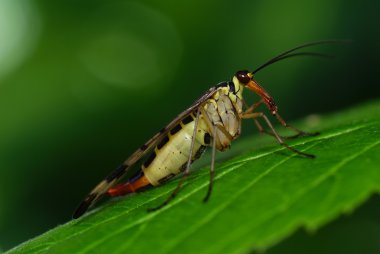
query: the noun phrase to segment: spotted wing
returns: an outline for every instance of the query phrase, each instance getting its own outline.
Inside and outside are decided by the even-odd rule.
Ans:
[[[199,107],[199,106],[214,94],[223,82],[211,88],[201,97],[197,100],[187,109],[181,113],[164,128],[160,132],[155,135],[136,151],[115,170],[112,172],[91,191],[82,202],[75,211],[73,215],[73,219],[78,218],[86,212],[88,208],[95,204],[98,199],[110,188],[116,184],[129,170],[133,165],[137,162],[152,148],[175,126],[184,118]]]

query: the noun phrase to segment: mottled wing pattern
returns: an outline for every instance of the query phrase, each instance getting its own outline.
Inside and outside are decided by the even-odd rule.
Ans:
[[[98,199],[110,188],[114,186],[128,171],[134,164],[138,161],[152,148],[175,126],[184,118],[200,106],[204,102],[209,98],[217,91],[218,87],[222,86],[226,82],[222,82],[211,88],[202,96],[197,100],[187,109],[180,114],[158,133],[155,135],[137,150],[115,170],[112,172],[91,191],[81,203],[75,211],[72,218],[78,218],[86,212],[88,208],[95,204]]]

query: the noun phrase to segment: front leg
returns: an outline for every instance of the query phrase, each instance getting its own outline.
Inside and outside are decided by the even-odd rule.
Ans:
[[[320,134],[318,132],[314,133],[310,133],[302,131],[294,127],[289,125],[277,114],[276,113],[276,117],[281,124],[286,128],[290,129],[296,132],[297,132],[297,134],[289,136],[282,136],[278,134],[277,134],[280,138],[285,140],[297,138],[303,136],[315,136]],[[257,102],[250,106],[248,106],[246,102],[243,99],[243,102],[246,108],[247,108],[246,111],[242,113],[242,115],[246,115],[254,112],[264,101],[262,98],[259,102]],[[265,130],[260,123],[256,118],[253,118],[255,124],[260,133],[262,133],[276,137],[276,135],[272,132]]]
[[[315,156],[310,154],[304,153],[293,148],[286,144],[278,134],[271,123],[268,118],[265,114],[261,112],[253,113],[246,113],[244,112],[241,116],[242,119],[253,119],[255,120],[260,117],[264,119],[270,129],[271,129],[272,133],[279,143],[279,144],[283,146],[289,150],[300,155],[304,157],[311,158],[315,158]]]
[[[247,108],[243,114],[246,114],[254,112],[263,102],[264,104],[264,100],[262,98],[261,100],[257,102],[250,106],[248,106],[246,102],[244,101],[246,100],[243,100],[244,106]]]
[[[255,124],[258,129],[260,133],[262,133],[275,137],[275,134],[272,132],[268,131],[262,127],[262,126],[258,120],[257,119],[253,119]],[[303,136],[298,133],[297,134],[289,136],[286,136],[278,135],[280,138],[285,140],[294,139],[299,137],[301,136]]]
[[[292,137],[305,136],[316,136],[320,134],[321,133],[317,132],[311,133],[302,131],[288,124],[276,113],[275,115],[277,119],[281,124],[282,125],[286,128],[293,130],[294,131],[298,133]]]

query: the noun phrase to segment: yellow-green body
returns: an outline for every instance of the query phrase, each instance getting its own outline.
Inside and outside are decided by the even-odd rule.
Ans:
[[[210,139],[216,138],[216,149],[223,151],[230,146],[231,141],[237,138],[240,134],[241,122],[240,115],[242,112],[242,96],[243,86],[234,78],[232,82],[227,82],[219,86],[214,94],[208,99],[201,106],[194,143],[192,160],[196,160],[202,153],[205,147],[210,145]],[[192,111],[187,118],[181,120],[173,129],[168,132],[166,137],[154,149],[151,155],[142,166],[142,170],[145,176],[153,186],[161,184],[179,173],[184,169],[189,157],[191,144],[195,126],[196,113]],[[213,127],[215,127],[215,137],[213,137]]]

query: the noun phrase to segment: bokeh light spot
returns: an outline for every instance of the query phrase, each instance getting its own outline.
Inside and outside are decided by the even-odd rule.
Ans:
[[[170,80],[174,75],[182,54],[182,43],[176,28],[169,18],[152,8],[139,3],[129,2],[106,6],[110,9],[102,9],[101,13],[94,12],[90,18],[91,19],[101,20],[95,30],[83,28],[85,35],[84,45],[80,48],[79,57],[81,62],[86,70],[94,77],[104,84],[120,88],[138,90],[148,93],[152,92],[156,94],[158,88],[163,89],[163,84],[168,86]],[[124,14],[114,18],[115,12],[121,12]]]
[[[126,86],[132,88],[145,87],[161,77],[158,63],[159,53],[142,39],[130,34],[111,33],[107,35],[102,35],[89,43],[88,47],[83,51],[83,61],[85,65],[92,74],[103,81],[107,83],[119,86]]]
[[[22,62],[31,52],[36,44],[36,40],[38,37],[40,30],[40,22],[36,10],[30,1],[14,0],[0,0],[0,68],[0,78],[4,76],[19,66]]]

